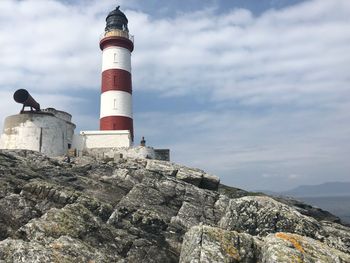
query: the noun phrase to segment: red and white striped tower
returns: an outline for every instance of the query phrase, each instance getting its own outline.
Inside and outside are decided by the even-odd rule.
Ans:
[[[131,57],[134,46],[133,43],[133,38],[129,33],[127,25],[128,21],[124,13],[120,11],[118,6],[116,9],[109,13],[106,19],[106,25],[105,32],[100,42],[100,47],[102,51],[102,77],[101,94],[100,117],[100,130],[129,130],[133,142],[133,128],[132,105]]]

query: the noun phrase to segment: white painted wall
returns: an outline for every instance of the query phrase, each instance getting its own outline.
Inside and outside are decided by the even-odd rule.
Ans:
[[[121,47],[108,47],[102,51],[102,72],[109,69],[120,69],[125,70],[131,73],[131,53],[128,49]]]
[[[11,134],[2,133],[1,138],[1,149],[26,149],[36,151],[40,151],[40,138],[41,128],[36,126],[33,122],[28,122],[18,127],[11,128]]]
[[[75,135],[74,138],[72,147],[77,149],[79,151],[98,148],[113,148],[130,147],[132,143],[131,138],[130,131],[126,130],[122,130],[118,131],[110,130],[112,131],[81,131],[79,135]]]
[[[156,156],[154,148],[146,146],[147,147],[141,146],[137,146],[135,147],[129,147],[107,148],[100,148],[88,149],[87,148],[86,153],[91,156],[102,157],[106,157],[113,158],[119,154],[122,154],[124,158],[139,158],[144,159],[142,158],[152,159],[156,158]]]
[[[101,95],[100,114],[100,118],[102,118],[108,116],[123,116],[127,117],[132,118],[132,96],[130,93],[123,91],[110,90],[110,91],[103,92]]]
[[[84,149],[84,137],[80,134],[75,134],[73,135],[72,146],[73,150],[74,148],[78,150],[79,151],[85,150]]]
[[[1,149],[24,149],[42,152],[44,154],[48,156],[58,156],[66,154],[68,149],[68,144],[71,144],[74,131],[75,125],[53,115],[44,113],[25,113],[23,114],[13,115],[6,118],[5,121],[3,134],[1,136]]]

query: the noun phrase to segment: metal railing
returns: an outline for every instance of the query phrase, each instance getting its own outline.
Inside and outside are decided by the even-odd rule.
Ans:
[[[117,30],[110,30],[112,31],[108,31],[104,33],[100,36],[100,40],[106,37],[110,37],[114,36],[127,38],[128,39],[133,42],[134,42],[134,36],[129,34],[127,31]]]

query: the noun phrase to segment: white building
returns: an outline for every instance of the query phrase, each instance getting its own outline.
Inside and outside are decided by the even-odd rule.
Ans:
[[[26,149],[40,152],[48,156],[56,156],[65,155],[68,149],[72,147],[74,130],[76,126],[71,121],[71,115],[65,112],[56,110],[52,108],[39,111],[29,111],[7,117],[4,124],[3,133],[1,136],[0,145],[0,149]]]

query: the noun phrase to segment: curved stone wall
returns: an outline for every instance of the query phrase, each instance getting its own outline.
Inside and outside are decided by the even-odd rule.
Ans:
[[[5,149],[23,149],[32,150],[44,153],[48,156],[58,156],[66,154],[68,149],[72,143],[72,141],[75,125],[72,123],[47,112],[30,112],[26,113],[9,116],[5,120],[3,134],[2,133],[0,148]]]

